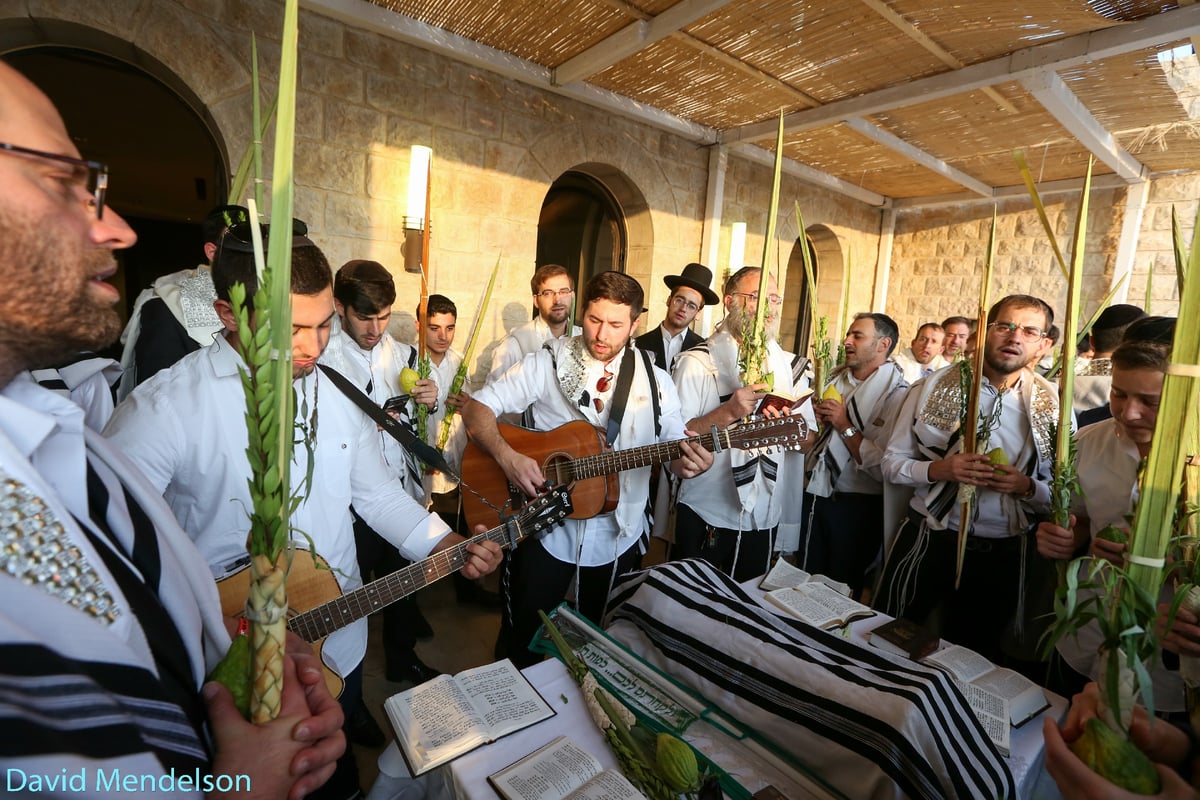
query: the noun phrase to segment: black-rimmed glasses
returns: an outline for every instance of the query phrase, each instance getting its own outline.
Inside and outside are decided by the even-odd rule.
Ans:
[[[101,220],[103,213],[108,182],[108,167],[102,163],[33,149],[7,143],[0,142],[0,150],[65,163],[86,171],[86,189],[91,194],[96,218]]]
[[[672,305],[682,309],[685,308],[692,312],[699,312],[700,306],[695,303],[688,300],[680,295],[675,295],[669,300]]]

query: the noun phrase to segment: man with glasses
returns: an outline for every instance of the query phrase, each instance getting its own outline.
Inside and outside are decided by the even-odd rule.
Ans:
[[[667,302],[667,314],[660,326],[636,338],[636,346],[653,354],[657,365],[670,372],[675,359],[681,351],[689,349],[701,343],[703,338],[690,329],[690,325],[703,306],[717,304],[721,299],[711,290],[712,272],[699,263],[689,263],[679,275],[664,276],[664,283],[672,290]]]
[[[1021,626],[1036,556],[1026,540],[1038,514],[1049,512],[1052,434],[1059,410],[1055,387],[1026,366],[1045,342],[1054,314],[1045,301],[1025,295],[1008,295],[993,306],[982,331],[983,382],[979,392],[976,453],[963,453],[960,426],[967,404],[962,371],[970,364],[952,364],[909,391],[881,462],[885,481],[915,488],[908,512],[889,551],[876,603],[884,612],[921,623],[939,606],[945,613],[944,637],[976,650],[993,661],[1000,661],[1002,637],[1022,638]],[[970,526],[961,581],[954,589],[960,511],[959,490],[964,485],[975,487],[976,511]]]
[[[683,481],[679,492],[672,558],[702,557],[740,581],[766,572],[777,535],[794,549],[799,537],[802,469],[801,454],[759,451],[725,450],[715,455],[713,468],[702,475]],[[691,430],[723,429],[754,412],[770,387],[765,383],[743,386],[739,377],[738,354],[743,332],[752,323],[759,302],[769,303],[765,318],[769,368],[774,374],[774,391],[794,396],[808,387],[807,360],[781,350],[777,340],[781,302],[773,276],[767,297],[759,297],[761,269],[746,266],[729,277],[724,284],[725,319],[703,344],[679,354],[673,375],[680,397],[682,415]],[[802,407],[810,433],[815,427],[810,403]],[[789,528],[780,531],[781,518]],[[785,518],[784,505],[791,505]]]
[[[574,284],[566,269],[560,265],[546,264],[536,270],[530,282],[536,314],[531,321],[513,329],[499,344],[493,353],[491,365],[487,378],[488,382],[496,379],[525,356],[540,349],[547,340],[580,335],[581,329],[577,326],[567,329],[574,304]]]
[[[93,779],[100,773],[169,782],[177,775],[243,776],[262,796],[305,796],[323,783],[344,747],[339,710],[326,689],[310,649],[287,658],[282,715],[275,722],[255,726],[241,719],[227,690],[203,681],[231,641],[210,577],[194,568],[200,556],[158,494],[120,453],[84,425],[82,410],[60,395],[37,386],[28,373],[78,352],[108,346],[120,331],[117,290],[106,282],[117,270],[114,252],[132,246],[137,237],[118,213],[104,207],[108,173],[102,164],[81,159],[54,106],[33,84],[0,62],[0,290],[0,519],[0,687],[4,736],[0,761],[11,791],[24,775],[62,775],[61,792],[76,791],[65,779],[86,773],[80,796],[101,794]]]

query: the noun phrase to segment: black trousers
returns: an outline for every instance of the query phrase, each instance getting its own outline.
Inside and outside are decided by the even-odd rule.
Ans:
[[[961,578],[957,590],[954,585],[958,531],[924,531],[919,514],[911,511],[898,532],[882,576],[876,605],[886,613],[923,623],[937,607],[944,611],[943,639],[973,649],[997,664],[1005,661],[1001,645],[1015,616],[1024,587],[1021,578],[1021,553],[1025,537],[1016,536],[999,539],[968,537]]]
[[[672,561],[700,557],[740,582],[764,574],[770,566],[771,551],[776,529],[739,531],[709,525],[695,510],[681,503],[676,506],[675,540],[671,552]]]
[[[396,670],[412,662],[415,657],[416,636],[414,622],[422,617],[413,593],[388,606],[381,612],[383,641],[386,664]],[[384,539],[354,513],[354,530],[359,568],[364,583],[387,575],[412,563],[403,557],[391,543]]]
[[[541,656],[530,652],[528,647],[541,623],[537,611],[549,612],[563,600],[576,572],[575,564],[557,559],[545,550],[539,540],[522,542],[511,554],[508,565],[509,576],[503,583],[505,590],[505,607],[496,648],[496,658],[508,657],[520,668],[539,663]],[[626,550],[615,562],[596,566],[579,568],[580,585],[576,587],[576,606],[580,613],[599,626],[604,611],[609,588],[614,575],[623,575],[639,568],[642,554],[636,545]]]
[[[807,526],[807,546],[800,551],[804,553],[803,568],[811,573],[824,575],[849,585],[855,597],[860,594],[865,582],[865,573],[877,558],[883,542],[883,495],[856,493],[837,493],[827,498],[805,493],[804,501],[804,519],[811,522]]]

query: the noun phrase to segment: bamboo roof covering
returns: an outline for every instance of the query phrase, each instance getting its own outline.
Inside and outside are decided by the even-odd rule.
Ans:
[[[969,3],[928,0],[507,0],[371,0],[404,20],[484,46],[501,63],[516,57],[551,88],[589,86],[636,109],[651,109],[706,143],[770,149],[776,115],[786,113],[785,156],[803,167],[827,175],[834,189],[911,204],[949,195],[987,196],[1022,183],[1011,152],[1021,148],[1041,181],[1079,180],[1092,153],[1098,157],[1094,173],[1130,183],[1164,172],[1200,168],[1200,88],[1200,63],[1187,46],[1200,39],[1200,4],[1139,0],[973,0]],[[1160,53],[1183,47],[1171,61],[1160,60]]]

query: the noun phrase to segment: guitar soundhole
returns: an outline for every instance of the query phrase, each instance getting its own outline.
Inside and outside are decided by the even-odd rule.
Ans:
[[[573,460],[568,454],[556,453],[547,458],[542,467],[542,473],[553,486],[571,486],[576,480]]]

